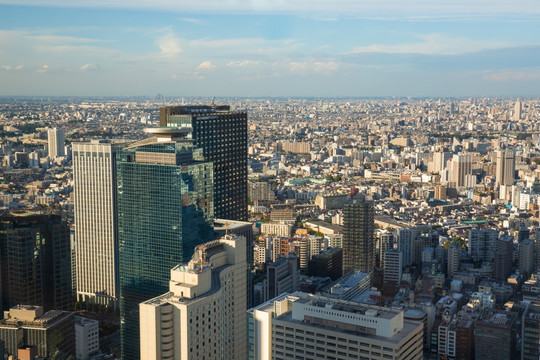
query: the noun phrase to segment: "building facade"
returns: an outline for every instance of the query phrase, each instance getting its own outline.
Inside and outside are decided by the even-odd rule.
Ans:
[[[159,128],[146,130],[156,136],[132,144],[117,151],[117,176],[120,294],[121,338],[123,360],[135,360],[139,358],[139,303],[167,292],[170,269],[180,263],[189,261],[196,246],[213,239],[213,171],[212,163],[203,161],[202,151],[193,146],[193,141],[186,139],[189,129]]]
[[[140,324],[141,360],[224,359],[244,359],[247,351],[246,314],[246,278],[245,238],[227,235],[220,239],[200,245],[189,263],[174,267],[170,272],[170,285],[168,293],[140,304]]]
[[[59,157],[65,157],[65,138],[63,129],[57,128],[51,128],[53,129],[48,129],[47,133],[48,137],[48,156],[53,159]]]
[[[362,272],[372,274],[374,269],[375,263],[374,225],[374,208],[372,202],[364,200],[352,200],[345,203],[343,211],[344,217],[343,236],[342,240],[344,273],[355,270],[358,270]]]
[[[118,240],[117,217],[116,164],[116,145],[97,140],[89,143],[73,143],[73,152],[74,209],[75,213],[77,296],[78,301],[86,301],[116,307],[119,292],[118,285]]]
[[[214,202],[216,218],[246,221],[248,216],[247,211],[248,194],[247,183],[247,115],[245,111],[237,112],[231,111],[229,106],[180,106],[160,108],[160,126],[164,127],[168,126],[191,127],[192,131],[191,137],[195,140],[195,145],[203,149],[205,160],[213,162],[214,180]]]
[[[66,222],[58,215],[26,211],[19,212],[13,211],[0,216],[0,257],[2,310],[7,310],[14,306],[21,304],[30,304],[43,307],[45,311],[54,310],[72,310],[72,288],[71,265],[70,232]]]

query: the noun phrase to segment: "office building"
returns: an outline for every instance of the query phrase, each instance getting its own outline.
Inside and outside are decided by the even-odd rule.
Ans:
[[[389,249],[384,252],[384,284],[391,282],[398,286],[401,282],[402,270],[402,253],[395,249]]]
[[[384,231],[386,232],[380,232],[378,233],[379,243],[379,267],[382,268],[384,267],[384,253],[386,250],[393,249],[394,247],[395,237],[395,233],[393,232],[388,232]]]
[[[522,104],[520,100],[516,101],[514,108],[513,116],[513,120],[520,120],[522,116]]]
[[[196,246],[213,239],[213,168],[211,163],[203,160],[202,150],[193,146],[193,140],[185,138],[192,130],[188,128],[156,128],[146,130],[155,137],[139,141],[121,149],[117,149],[118,219],[120,292],[121,338],[123,359],[134,360],[139,359],[139,303],[167,292],[170,269],[180,263],[189,262]]]
[[[301,294],[298,300],[292,302],[292,310],[275,317],[271,320],[272,332],[272,359],[278,360],[295,358],[318,359],[351,359],[355,358],[376,359],[386,358],[393,359],[406,359],[419,360],[423,358],[423,322],[404,320],[404,311],[396,310],[308,294]]]
[[[292,255],[290,255],[284,258],[280,258],[275,262],[267,266],[266,278],[264,282],[265,290],[264,301],[268,301],[268,300],[278,296],[283,293],[287,292],[289,293],[298,290],[299,281],[298,258]]]
[[[292,302],[300,298],[295,295],[303,293],[297,292],[290,294],[286,293],[272,299],[262,304],[248,310],[247,314],[248,328],[248,360],[272,360],[272,319],[286,312],[291,311],[292,307]]]
[[[4,319],[0,321],[0,353],[4,359],[12,358],[19,359],[26,357],[33,360],[36,356],[46,359],[64,360],[73,359],[75,352],[74,317],[74,313],[55,310],[51,310],[44,313],[43,307],[30,305],[17,305],[4,313]]]
[[[469,229],[468,243],[469,247],[468,248],[469,256],[475,261],[484,261],[489,262],[494,261],[495,254],[497,247],[497,242],[499,234],[498,230],[490,229]]]
[[[519,268],[522,274],[526,277],[533,273],[534,267],[534,242],[530,239],[520,241],[519,246]]]
[[[99,352],[99,321],[79,316],[75,316],[74,322],[75,326],[76,359],[80,360],[88,360],[92,356]]]
[[[460,246],[459,242],[452,242],[448,248],[447,276],[449,277],[453,277],[453,275],[459,271],[460,265]]]
[[[54,159],[58,157],[65,157],[65,138],[63,129],[57,128],[51,128],[53,129],[48,129],[47,133],[48,137],[48,154],[49,158]]]
[[[372,274],[374,269],[375,263],[374,225],[374,210],[373,203],[364,199],[357,200],[355,199],[349,199],[344,205],[343,211],[344,217],[343,236],[342,240],[344,273],[356,270],[366,273]]]
[[[247,221],[247,203],[248,199],[247,178],[247,115],[246,111],[238,112],[231,111],[229,106],[215,106],[188,106],[166,107],[160,109],[160,126],[164,127],[168,126],[187,127],[192,129],[191,137],[195,140],[195,145],[203,149],[205,160],[213,162],[214,178],[214,197],[215,217],[217,218]]]
[[[238,221],[222,219],[214,219],[214,226],[215,238],[220,238],[228,234],[232,234],[244,237],[246,240],[246,287],[247,309],[253,307],[253,280],[254,258],[254,247],[253,224],[249,222]]]
[[[513,264],[513,236],[501,236],[497,242],[497,250],[495,254],[495,261],[494,278],[500,281],[505,281],[512,272]]]
[[[179,265],[170,270],[169,292],[140,304],[140,324],[141,360],[190,359],[244,359],[247,351],[246,314],[246,275],[245,238],[227,234],[220,239],[197,246],[196,252],[188,264]]]
[[[71,266],[70,232],[66,222],[58,215],[28,211],[11,211],[0,216],[0,258],[2,309],[7,310],[12,307],[21,304],[31,304],[37,306],[42,306],[45,311],[54,310],[70,310],[72,306],[72,289]]]
[[[536,360],[540,358],[540,303],[530,303],[527,307],[522,317],[521,328],[521,360]]]
[[[516,349],[516,338],[515,325],[518,315],[514,312],[508,312],[485,308],[475,323],[474,335],[475,345],[475,360],[502,360],[515,359]]]
[[[116,307],[119,289],[118,257],[117,200],[116,177],[116,146],[101,140],[95,140],[89,143],[73,143],[73,180],[75,224],[77,242],[76,251],[77,297],[78,301],[82,301]]]
[[[506,150],[497,151],[496,168],[496,185],[514,185],[515,169],[515,151]]]
[[[331,248],[326,251],[320,254],[313,257],[308,263],[308,275],[311,276],[324,277],[328,277],[332,280],[336,280],[343,275],[343,249],[339,248]]]
[[[472,175],[472,157],[469,155],[454,155],[450,162],[449,160],[450,166],[449,165],[450,182],[456,187],[461,187],[468,186],[467,181],[467,175]]]

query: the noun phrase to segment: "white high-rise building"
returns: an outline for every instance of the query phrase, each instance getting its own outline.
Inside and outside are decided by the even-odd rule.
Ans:
[[[59,157],[65,157],[65,147],[64,149],[65,142],[64,131],[59,128],[48,129],[48,156],[53,159]]]
[[[220,239],[198,246],[190,262],[186,265],[179,265],[171,270],[170,292],[139,304],[140,328],[141,360],[190,359],[244,359],[247,353],[246,282],[246,241],[244,237],[226,235]]]
[[[469,155],[454,155],[449,164],[449,168],[450,180],[456,187],[460,187],[467,186],[467,175],[472,174],[472,157]]]
[[[513,120],[520,120],[522,115],[522,106],[521,101],[517,100],[514,107]]]
[[[118,298],[118,249],[116,207],[116,168],[115,149],[114,145],[102,141],[96,140],[89,143],[73,143],[73,159],[75,228],[77,237],[76,255],[77,297],[79,301],[86,301],[115,306]]]
[[[99,321],[77,316],[75,318],[75,329],[76,351],[76,356],[77,360],[88,360],[91,356],[99,351]]]

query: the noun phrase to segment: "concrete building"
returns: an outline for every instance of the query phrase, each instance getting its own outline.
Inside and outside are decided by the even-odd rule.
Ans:
[[[75,354],[74,317],[73,313],[56,310],[51,310],[45,313],[43,311],[43,307],[39,306],[25,305],[18,305],[4,312],[4,319],[0,321],[0,353],[7,360],[11,355],[15,360],[26,356],[30,359],[35,359],[27,356],[36,356],[49,359],[62,360],[72,359]]]
[[[399,229],[397,237],[398,237],[398,249],[402,254],[402,260],[403,266],[411,266],[413,263],[413,253],[414,241],[417,236],[416,230],[409,228],[404,229]]]
[[[526,309],[522,317],[522,321],[521,336],[522,340],[521,345],[521,360],[536,360],[540,358],[540,303],[531,303]]]
[[[526,239],[519,243],[519,268],[526,278],[533,272],[534,268],[534,241],[530,239]]]
[[[93,355],[99,352],[99,321],[90,319],[79,316],[75,316],[74,320],[75,324],[76,357],[77,360],[88,360]]]
[[[389,249],[384,252],[384,283],[393,282],[398,286],[401,282],[402,270],[402,253],[395,249]]]
[[[347,199],[347,194],[332,194],[334,195],[326,194],[318,194],[315,199],[315,205],[319,207],[319,209],[325,210],[338,209],[342,208],[344,204]]]
[[[311,150],[310,143],[308,142],[296,142],[284,141],[280,143],[278,147],[278,151],[279,151],[280,147],[282,151],[297,154],[309,154]]]
[[[447,274],[448,277],[453,277],[453,275],[459,271],[460,265],[460,246],[459,242],[452,242],[449,247],[448,250]]]
[[[311,260],[308,263],[308,276],[328,277],[332,280],[336,280],[343,275],[343,250],[340,248],[331,248],[324,252],[319,255],[313,256]]]
[[[466,182],[467,176],[472,174],[472,157],[469,155],[454,155],[449,164],[449,168],[450,182],[456,187],[462,187],[467,186]]]
[[[247,349],[246,316],[246,275],[245,238],[227,235],[220,239],[200,245],[188,264],[175,266],[170,272],[169,292],[140,304],[140,359],[145,360],[190,359],[245,359]]]
[[[51,128],[53,129],[48,129],[47,133],[48,137],[48,154],[49,158],[54,159],[58,157],[65,157],[65,140],[64,131],[59,128]]]
[[[514,185],[515,169],[515,152],[511,151],[499,150],[497,153],[496,181],[496,185]]]
[[[489,309],[484,309],[475,324],[475,360],[502,360],[515,359],[516,349],[516,335],[514,327],[518,317],[517,313],[500,311]]]
[[[298,290],[299,278],[298,261],[297,257],[289,255],[288,257],[278,259],[277,261],[267,266],[266,278],[264,282],[265,286],[265,297],[264,301],[267,301],[278,296],[283,293],[287,292],[290,293]]]
[[[344,204],[343,215],[344,213],[344,220],[342,244],[343,250],[343,261],[344,273],[355,270],[371,274],[373,273],[375,264],[375,252],[376,248],[374,242],[374,208],[373,202],[364,200],[355,200],[351,199]]]
[[[494,278],[500,281],[505,281],[512,272],[513,254],[513,236],[502,236],[498,239],[497,246],[497,250],[495,254],[495,261]]]
[[[403,311],[367,305],[308,294],[299,295],[299,299],[292,302],[292,310],[272,319],[272,359],[278,360],[295,358],[316,359],[351,359],[355,358],[376,359],[384,358],[393,359],[409,359],[420,360],[423,356],[423,322],[416,322],[404,319]]]
[[[89,143],[73,143],[73,166],[75,226],[77,238],[76,254],[77,296],[78,301],[83,301],[116,307],[119,294],[118,240],[117,215],[116,160],[116,150],[115,145],[100,140],[96,140]]]
[[[389,232],[385,230],[378,232],[378,236],[379,244],[378,248],[379,250],[379,267],[382,268],[384,267],[384,253],[386,250],[393,249],[394,247],[395,237],[395,233],[393,232]]]
[[[289,223],[277,222],[272,222],[268,223],[261,223],[261,234],[268,235],[274,235],[282,237],[290,237],[292,234],[293,224]]]
[[[483,261],[490,262],[494,260],[495,254],[497,247],[497,242],[499,234],[498,230],[490,229],[471,229],[469,232],[468,241],[469,245],[468,249],[469,255],[475,261]]]

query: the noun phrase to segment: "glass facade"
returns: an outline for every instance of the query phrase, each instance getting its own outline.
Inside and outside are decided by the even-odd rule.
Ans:
[[[375,259],[374,230],[374,210],[373,203],[369,201],[351,200],[344,204],[343,213],[344,217],[343,236],[342,240],[343,248],[343,272],[344,274],[350,271],[357,270],[366,273],[373,274]]]
[[[213,240],[213,176],[212,163],[202,161],[201,153],[186,141],[176,141],[147,143],[143,139],[140,146],[133,145],[117,152],[118,225],[120,272],[120,301],[122,358],[132,360],[139,359],[139,303],[167,292],[171,269],[178,264],[189,261],[194,252],[194,246]]]
[[[192,136],[197,146],[203,149],[205,159],[214,163],[214,190],[215,218],[247,221],[247,112],[231,112],[229,106],[180,106],[178,107],[162,108],[160,114],[160,122],[161,126],[191,127],[193,129]]]
[[[19,213],[14,212],[0,217],[0,262],[2,279],[1,283],[2,309],[6,310],[18,304],[27,304],[41,306],[47,311],[52,309],[59,310],[71,310],[72,304],[71,256],[69,233],[69,228],[60,216],[27,212]]]

